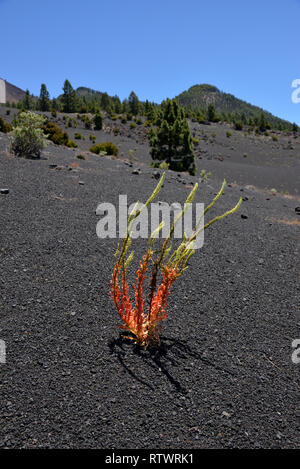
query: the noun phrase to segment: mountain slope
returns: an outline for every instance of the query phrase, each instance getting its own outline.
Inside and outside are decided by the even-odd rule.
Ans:
[[[25,91],[6,81],[6,101],[13,102],[17,102],[23,99],[24,99],[25,95],[26,95]]]
[[[195,85],[175,97],[180,105],[188,109],[206,109],[209,104],[213,104],[218,112],[227,114],[233,112],[244,113],[246,117],[254,117],[259,115],[263,112],[266,118],[270,123],[277,124],[281,124],[285,126],[290,123],[273,115],[261,108],[248,103],[247,102],[237,98],[231,94],[221,92],[217,87],[207,84],[203,84],[199,85]]]

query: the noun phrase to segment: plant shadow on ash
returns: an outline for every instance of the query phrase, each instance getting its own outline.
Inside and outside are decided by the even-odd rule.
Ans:
[[[128,372],[130,376],[143,385],[154,391],[154,386],[137,375],[130,367],[130,359],[134,355],[140,358],[148,366],[163,374],[173,387],[175,391],[184,394],[188,393],[185,387],[173,376],[171,371],[172,367],[178,367],[184,361],[183,366],[188,358],[192,358],[200,361],[205,364],[223,372],[234,375],[232,371],[224,368],[211,361],[202,354],[195,350],[185,341],[168,337],[162,337],[159,346],[145,349],[137,345],[131,340],[120,335],[119,337],[108,342],[109,349],[111,354],[116,356],[126,372]]]

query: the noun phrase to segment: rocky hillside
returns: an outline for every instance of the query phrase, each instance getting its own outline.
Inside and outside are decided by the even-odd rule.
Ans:
[[[287,122],[277,117],[257,106],[255,106],[237,98],[231,94],[225,93],[221,91],[216,87],[208,84],[202,84],[200,85],[196,85],[181,93],[176,98],[181,106],[191,109],[206,109],[209,104],[213,104],[218,112],[227,114],[233,112],[244,113],[246,117],[254,117],[261,114],[263,112],[269,123],[276,124],[281,124],[286,127]]]

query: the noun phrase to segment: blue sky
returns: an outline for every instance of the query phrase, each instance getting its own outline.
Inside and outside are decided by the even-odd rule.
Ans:
[[[94,0],[25,0],[0,0],[1,48],[0,77],[38,96],[41,83],[46,83],[52,98],[60,94],[65,78],[69,79],[73,87],[87,86],[125,99],[133,89],[140,99],[159,102],[167,97],[171,98],[195,84],[208,83],[286,119],[300,124],[300,104],[291,103],[292,81],[300,78],[300,0],[254,0],[250,2],[234,0],[116,0],[112,1]]]

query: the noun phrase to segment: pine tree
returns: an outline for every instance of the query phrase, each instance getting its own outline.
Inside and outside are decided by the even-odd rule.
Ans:
[[[178,171],[187,171],[194,176],[196,171],[195,158],[193,151],[193,145],[190,130],[184,112],[183,108],[179,107],[178,103],[174,100],[167,99],[162,105],[160,123],[157,130],[152,129],[149,133],[149,137],[151,148],[150,153],[153,160],[164,161],[169,164],[170,169]]]
[[[106,92],[101,95],[101,108],[106,111],[109,109],[110,105],[110,100],[109,96]]]
[[[63,112],[69,113],[77,111],[76,110],[76,94],[71,84],[68,80],[65,80],[63,88],[63,92],[64,92],[62,97],[63,107]]]
[[[132,91],[129,96],[128,98],[129,112],[135,116],[139,113],[139,109],[140,105],[139,100],[136,94]]]
[[[216,112],[215,108],[213,104],[209,104],[207,110],[207,117],[208,121],[213,122],[217,121],[216,120]]]
[[[99,111],[94,117],[94,126],[95,124],[94,129],[96,130],[100,130],[102,129],[103,121],[102,115]]]
[[[258,124],[259,128],[259,129],[261,132],[265,132],[267,128],[267,123],[264,113],[261,113],[260,116]]]
[[[27,89],[25,93],[25,96],[23,100],[22,105],[23,109],[28,110],[32,109],[33,107],[33,99],[31,95],[30,94],[29,90]]]
[[[40,110],[45,112],[50,110],[50,104],[49,93],[45,84],[41,84],[40,94],[39,101],[39,108]]]

